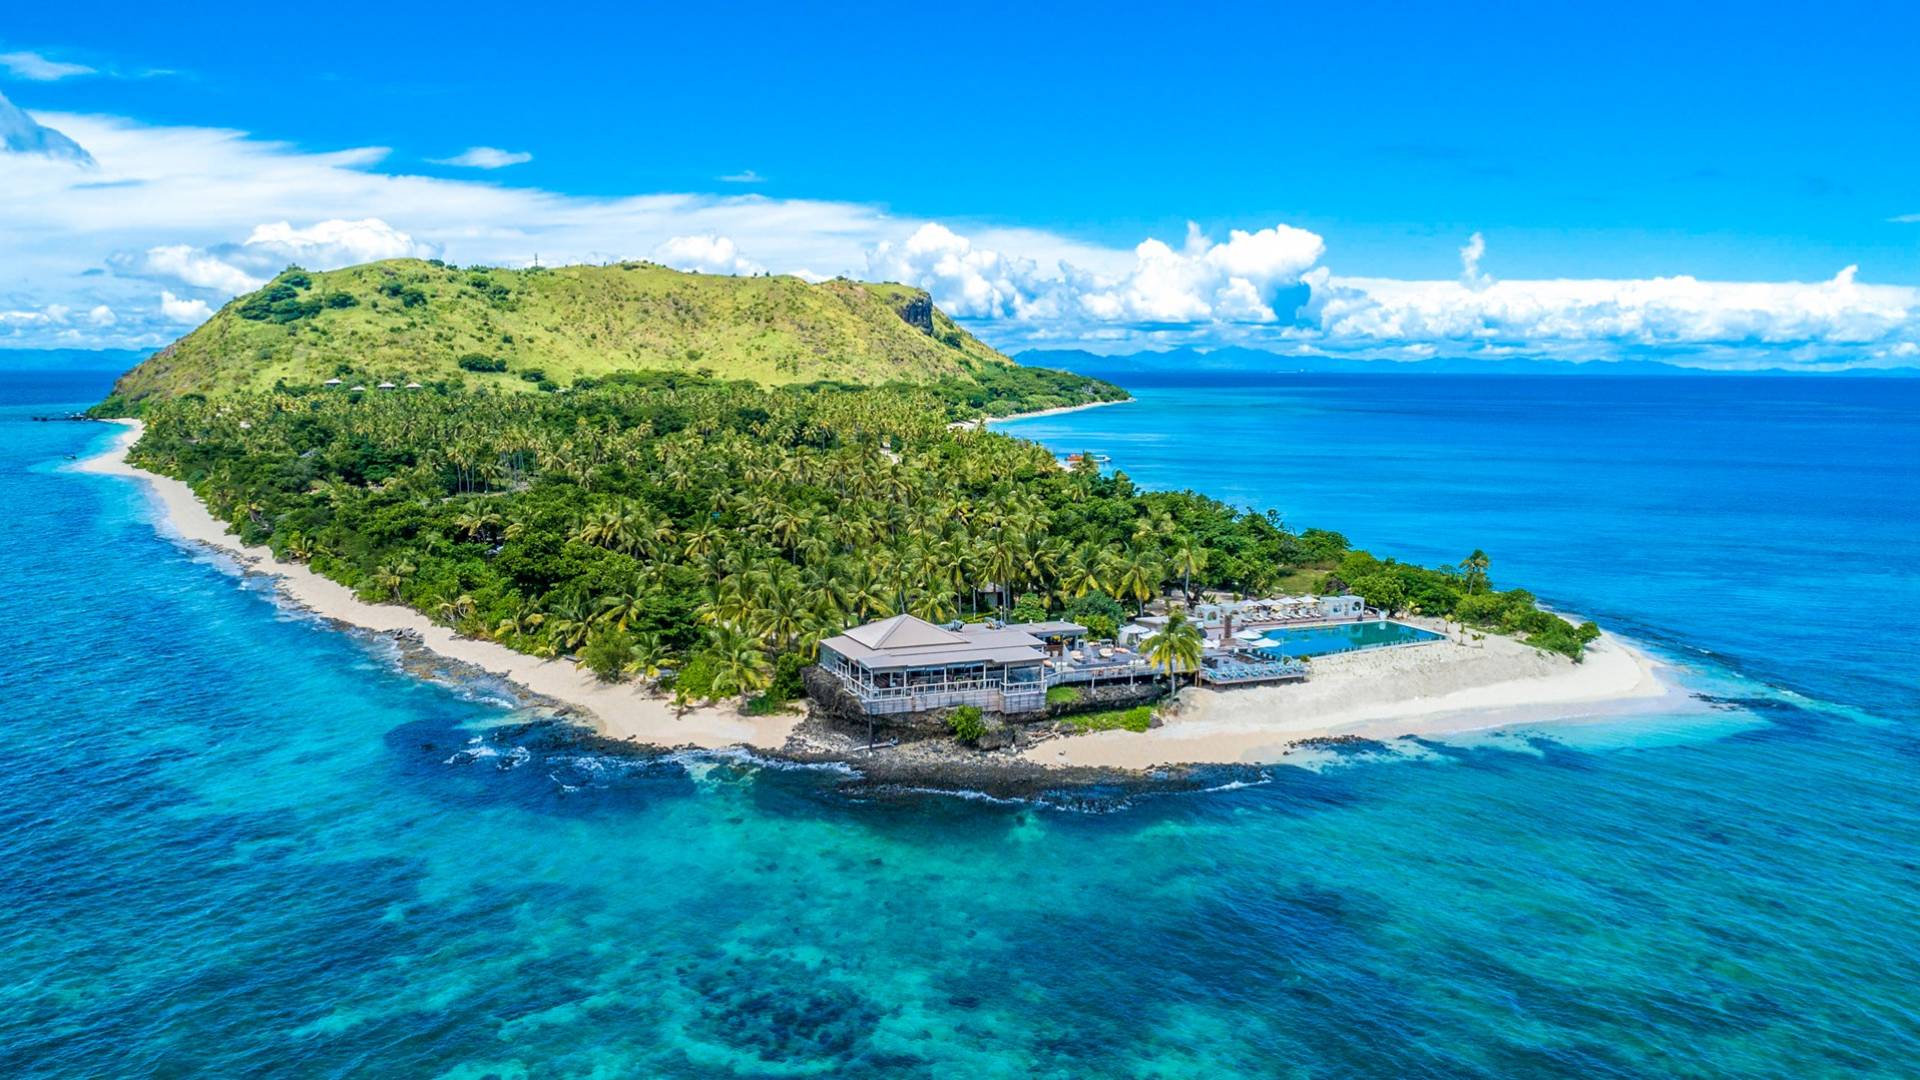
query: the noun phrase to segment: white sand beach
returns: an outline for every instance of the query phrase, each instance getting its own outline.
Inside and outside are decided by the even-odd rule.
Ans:
[[[957,430],[970,430],[978,427],[1019,420],[1025,420],[1069,413],[1107,406],[1128,404],[1136,399],[1128,398],[1114,401],[1100,401],[1013,414],[1006,416],[955,422],[948,427]]]
[[[1436,738],[1500,728],[1689,708],[1689,695],[1661,676],[1662,663],[1616,638],[1606,635],[1589,646],[1582,664],[1542,652],[1513,639],[1491,635],[1470,644],[1447,642],[1327,656],[1314,661],[1307,682],[1220,690],[1189,688],[1163,725],[1143,733],[1112,731],[1055,739],[1027,751],[1029,759],[1043,764],[1140,769],[1172,764],[1277,762],[1300,752],[1299,741],[1350,736],[1383,741],[1407,735]]]
[[[418,612],[400,605],[365,602],[343,585],[323,577],[301,564],[276,559],[268,548],[243,546],[208,510],[185,483],[137,468],[126,460],[127,453],[143,429],[138,420],[120,420],[127,429],[108,450],[73,466],[80,471],[144,480],[160,512],[156,525],[180,538],[229,553],[247,569],[275,576],[285,597],[325,618],[376,632],[412,631],[430,651],[478,668],[578,710],[605,736],[663,747],[717,748],[742,745],[773,749],[782,747],[801,718],[799,714],[750,718],[729,707],[705,706],[677,715],[668,700],[631,685],[605,683],[565,660],[542,660],[495,643],[462,637]]]
[[[1449,642],[1324,657],[1313,662],[1311,678],[1304,683],[1222,690],[1190,688],[1163,725],[1145,733],[1115,731],[1053,739],[1023,753],[1034,764],[1139,770],[1173,764],[1277,762],[1300,752],[1300,740],[1347,736],[1384,740],[1406,735],[1437,737],[1504,727],[1682,708],[1687,696],[1660,675],[1661,663],[1609,635],[1591,645],[1581,665],[1507,638],[1490,636],[1469,645]],[[412,632],[423,646],[573,708],[606,736],[662,747],[781,749],[803,716],[747,717],[731,706],[701,706],[678,716],[668,700],[633,685],[604,683],[566,660],[543,660],[488,641],[467,638],[405,606],[369,602],[301,564],[276,559],[268,548],[243,546],[183,482],[138,469],[125,458],[142,431],[139,421],[121,420],[126,429],[105,452],[73,466],[76,470],[138,479],[153,493],[161,531],[228,553],[246,569],[274,576],[284,596],[322,617],[376,632]]]

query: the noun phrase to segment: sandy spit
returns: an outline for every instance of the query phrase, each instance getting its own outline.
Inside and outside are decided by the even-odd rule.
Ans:
[[[206,507],[185,483],[138,468],[127,460],[128,452],[143,432],[140,420],[118,420],[126,429],[107,451],[72,466],[77,471],[143,480],[157,510],[156,528],[180,540],[210,547],[231,555],[248,570],[273,576],[285,597],[324,618],[379,633],[410,632],[430,651],[472,666],[576,710],[604,736],[662,747],[720,748],[740,745],[775,750],[784,746],[801,716],[748,717],[728,706],[703,706],[678,717],[667,699],[630,684],[606,684],[566,660],[542,660],[492,642],[463,637],[407,607],[362,601],[349,588],[316,574],[304,565],[275,558],[269,548],[244,546]]]
[[[1100,401],[1070,406],[1065,406],[1020,413],[1004,416],[954,422],[948,426],[955,430],[970,430],[978,427],[1020,420],[1024,420],[1069,413],[1107,406],[1127,404],[1137,399],[1128,398],[1114,401]]]
[[[1410,735],[1436,739],[1501,728],[1699,708],[1689,694],[1662,676],[1665,664],[1610,634],[1589,645],[1582,664],[1491,634],[1486,638],[1326,656],[1312,662],[1310,679],[1301,683],[1224,690],[1188,689],[1162,725],[1143,734],[1114,731],[1053,740],[1028,752],[1037,760],[1056,765],[1143,769],[1164,765],[1212,763],[1269,764],[1311,751],[1301,741],[1352,737],[1384,741]]]

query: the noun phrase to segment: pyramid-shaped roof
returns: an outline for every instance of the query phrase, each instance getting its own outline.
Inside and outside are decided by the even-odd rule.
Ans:
[[[901,614],[848,630],[845,635],[870,649],[897,649],[965,643],[967,639],[958,633],[942,629],[910,614]]]

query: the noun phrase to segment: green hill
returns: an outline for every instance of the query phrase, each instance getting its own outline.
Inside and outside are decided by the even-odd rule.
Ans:
[[[210,321],[129,371],[116,385],[115,396],[128,404],[149,397],[270,390],[277,384],[315,386],[333,378],[374,387],[381,381],[527,392],[569,385],[578,379],[636,370],[700,371],[763,383],[927,381],[1013,363],[956,325],[919,290],[892,284],[865,284],[839,279],[814,285],[794,277],[736,277],[683,273],[648,262],[532,269],[457,268],[433,261],[391,260],[325,272],[289,269],[262,289],[227,303]]]

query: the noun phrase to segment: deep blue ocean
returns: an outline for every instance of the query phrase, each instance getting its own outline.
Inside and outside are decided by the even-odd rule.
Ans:
[[[1272,770],[1265,782],[1198,794],[1014,802],[845,790],[845,776],[716,758],[629,760],[588,754],[490,686],[426,681],[401,672],[391,647],[283,610],[269,588],[155,533],[145,496],[132,482],[63,471],[112,436],[104,426],[28,421],[99,398],[108,376],[0,375],[0,717],[0,1076],[627,1076],[1913,1077],[1920,1055],[1920,585],[1920,381],[1305,376],[1136,385],[1137,403],[1006,425],[1063,449],[1095,449],[1143,484],[1189,487],[1341,531],[1378,552],[1432,563],[1487,549],[1497,578],[1657,647],[1721,706],[1704,718],[1430,747],[1413,759]]]

